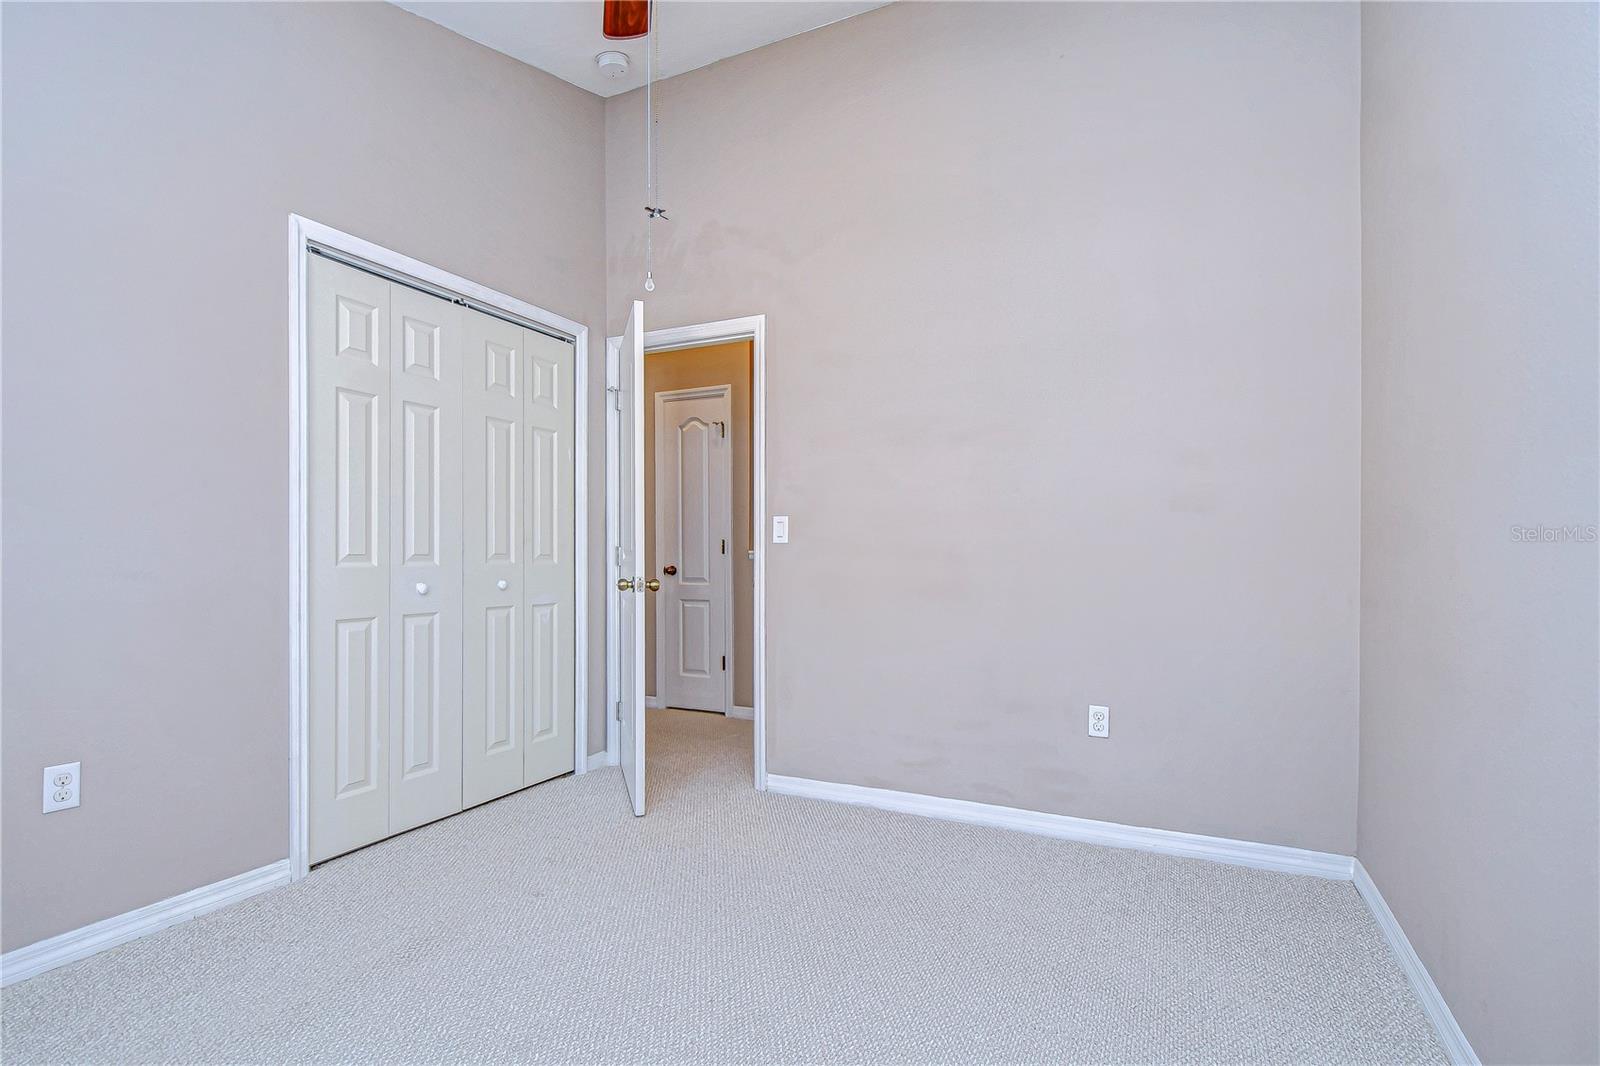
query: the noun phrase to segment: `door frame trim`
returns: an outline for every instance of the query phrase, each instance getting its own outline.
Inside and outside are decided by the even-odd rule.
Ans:
[[[695,386],[658,392],[651,398],[655,409],[656,436],[660,438],[663,401],[721,398],[729,411],[728,422],[731,424],[732,384],[720,384],[708,386]],[[730,552],[722,555],[723,581],[724,649],[730,660],[734,658],[733,557]],[[665,599],[657,595],[654,608],[657,651],[655,658],[655,683],[657,699],[665,703],[664,687],[665,669],[660,644],[666,622]],[[657,557],[661,540],[660,479],[658,474],[655,480],[655,500],[650,501]],[[723,669],[721,714],[730,715],[733,705],[733,669]],[[732,456],[730,452],[728,464],[727,503],[727,538],[731,547],[734,540],[732,529]],[[648,443],[659,458],[660,439]]]
[[[322,223],[291,213],[288,218],[289,314],[289,668],[289,822],[288,863],[290,880],[302,879],[308,873],[309,768],[306,760],[308,721],[308,548],[305,524],[308,513],[308,454],[306,421],[309,348],[306,323],[309,241],[346,253],[549,328],[571,338],[574,345],[574,684],[574,774],[584,774],[590,766],[587,750],[588,689],[587,518],[588,326]]]
[[[767,483],[765,431],[766,421],[766,315],[755,315],[657,330],[647,330],[643,339],[646,353],[745,340],[752,342],[751,413],[754,544],[753,655],[754,789],[767,790],[766,747],[766,637]],[[620,489],[615,440],[618,413],[613,403],[606,403],[605,511],[606,521],[606,586],[609,591],[619,575],[616,571],[617,520]],[[614,707],[621,693],[615,613],[608,596],[606,635],[607,698],[605,719],[607,763],[615,764],[619,757]],[[608,390],[617,387],[620,337],[609,337],[606,342],[606,378]]]

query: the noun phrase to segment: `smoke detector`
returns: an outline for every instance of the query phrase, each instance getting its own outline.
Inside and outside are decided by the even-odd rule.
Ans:
[[[609,80],[619,80],[627,76],[629,69],[629,58],[624,52],[609,50],[598,54],[595,58],[599,71]]]

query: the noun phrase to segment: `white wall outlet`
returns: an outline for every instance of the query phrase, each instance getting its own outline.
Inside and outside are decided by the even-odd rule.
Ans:
[[[789,515],[774,515],[772,521],[772,542],[776,544],[788,542],[789,530]]]
[[[1105,706],[1090,705],[1088,709],[1088,735],[1092,737],[1109,738],[1109,708]]]
[[[80,806],[81,765],[78,761],[44,768],[43,777],[43,812],[48,813]]]

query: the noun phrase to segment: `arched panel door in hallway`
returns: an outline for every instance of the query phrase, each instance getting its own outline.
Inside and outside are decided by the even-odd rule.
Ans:
[[[655,605],[657,696],[665,706],[727,713],[731,701],[729,628],[731,572],[731,385],[720,385],[655,393],[655,543],[662,587]]]

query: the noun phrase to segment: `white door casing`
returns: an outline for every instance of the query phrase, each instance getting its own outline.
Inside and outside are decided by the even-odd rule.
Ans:
[[[621,340],[616,385],[620,411],[618,453],[620,483],[617,563],[621,581],[612,591],[617,607],[619,697],[616,707],[622,775],[634,815],[645,814],[645,724],[643,543],[644,539],[644,463],[643,432],[644,369],[643,302],[634,300]]]
[[[731,567],[731,385],[658,392],[655,397],[655,551],[662,587],[656,601],[657,696],[664,706],[728,713],[731,701],[729,658]]]
[[[462,585],[461,526],[462,412],[461,308],[443,299],[389,283],[389,316],[391,432],[390,489],[390,653],[389,834],[397,833],[461,810],[462,803]]]

